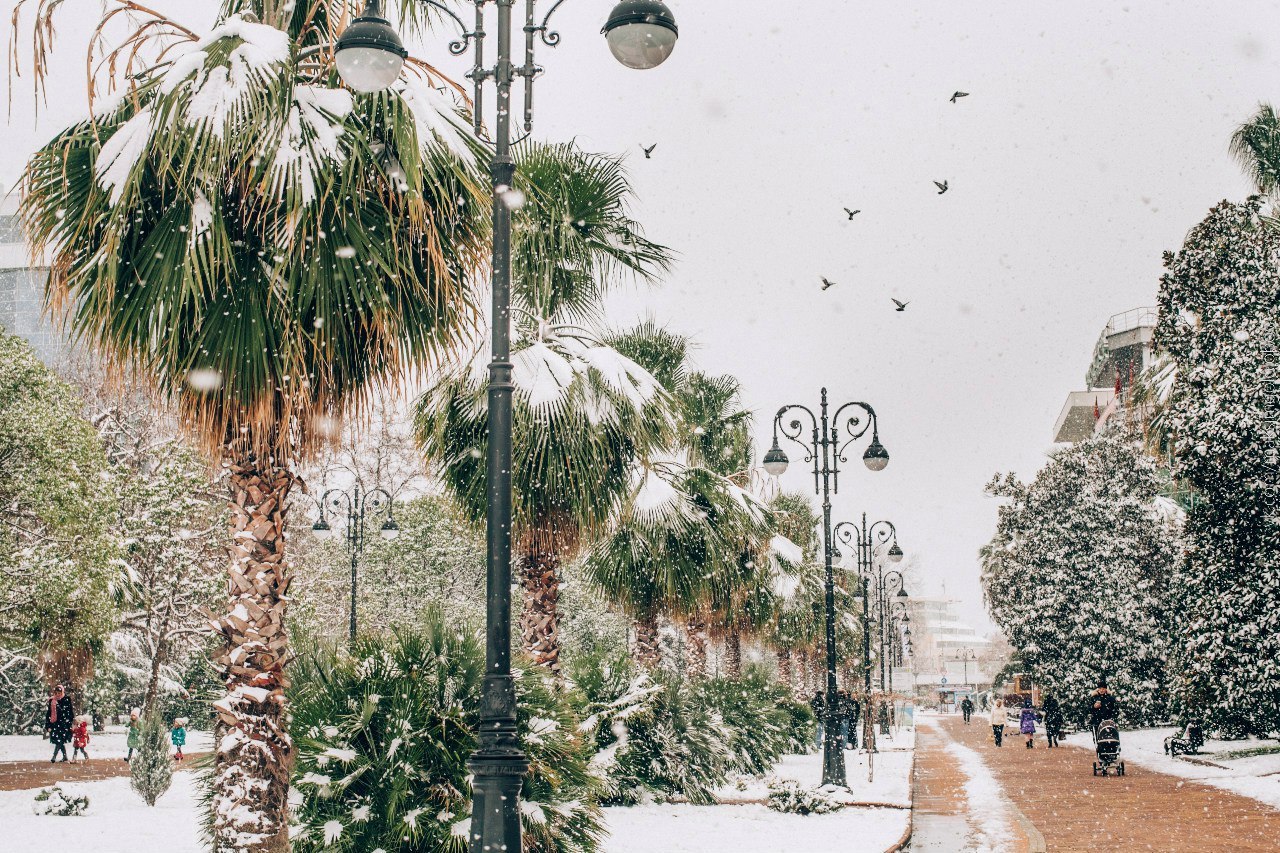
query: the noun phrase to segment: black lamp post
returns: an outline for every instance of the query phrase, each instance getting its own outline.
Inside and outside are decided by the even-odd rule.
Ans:
[[[354,646],[357,634],[357,586],[359,561],[364,549],[366,520],[368,515],[385,516],[378,533],[389,541],[399,535],[399,528],[393,517],[393,498],[385,489],[377,488],[365,491],[358,482],[350,492],[335,488],[327,489],[318,501],[320,513],[312,528],[313,533],[325,539],[335,532],[330,522],[330,512],[336,515],[345,514],[345,534],[350,560],[350,593],[348,637],[349,645]]]
[[[837,524],[834,530],[836,538],[854,551],[856,569],[860,577],[863,603],[863,662],[864,692],[868,703],[867,714],[871,713],[872,688],[871,625],[875,621],[880,669],[880,692],[885,690],[884,669],[883,610],[880,605],[884,586],[883,565],[878,566],[875,557],[876,550],[888,543],[887,559],[895,564],[903,560],[903,553],[897,541],[896,527],[887,519],[868,524],[867,517],[863,512],[859,525],[848,521]],[[872,608],[870,597],[873,580],[875,582],[876,606]],[[881,703],[882,731],[887,731],[886,720]],[[868,743],[865,748],[875,751],[874,743]],[[906,595],[899,582],[899,594]]]
[[[957,662],[963,662],[964,670],[964,683],[966,687],[971,689],[968,680],[968,674],[967,670],[969,663],[977,661],[977,656],[972,648],[967,647],[956,650],[956,657],[953,659]]]
[[[862,455],[865,466],[872,471],[884,470],[890,459],[879,439],[877,417],[871,406],[862,402],[845,403],[829,418],[827,388],[822,388],[819,415],[801,404],[788,404],[779,409],[774,418],[772,447],[763,457],[763,466],[770,475],[779,476],[786,470],[789,460],[779,444],[779,433],[805,449],[804,462],[813,464],[814,489],[823,498],[823,548],[825,556],[825,590],[827,682],[824,731],[824,751],[822,783],[847,787],[844,757],[839,738],[839,710],[833,698],[837,695],[835,627],[835,603],[832,558],[831,494],[838,493],[839,465],[848,461],[844,453],[849,444],[871,430],[873,438]],[[807,442],[802,439],[804,424],[798,417],[784,423],[783,417],[790,410],[799,410],[808,415],[811,422],[811,438]],[[839,435],[842,424],[846,435]],[[846,409],[855,410],[844,416]]]
[[[515,172],[512,156],[511,90],[514,79],[523,78],[523,140],[532,132],[534,79],[544,70],[534,62],[536,39],[552,48],[560,42],[560,34],[548,28],[549,20],[565,0],[555,0],[538,24],[535,0],[524,0],[524,62],[516,66],[512,58],[514,0],[473,0],[476,24],[470,29],[455,12],[438,0],[419,0],[454,20],[462,34],[448,45],[452,55],[462,55],[474,45],[474,64],[468,75],[473,83],[474,129],[493,149],[491,160],[493,241],[491,362],[489,368],[488,402],[486,608],[486,669],[482,690],[478,747],[468,765],[474,774],[472,820],[469,844],[472,853],[520,853],[522,846],[519,803],[520,784],[529,765],[516,731],[516,699],[510,664],[510,619],[512,418],[513,368],[510,358],[511,211],[507,200]],[[376,92],[395,84],[407,54],[396,32],[383,16],[381,0],[370,0],[363,14],[346,29],[335,45],[335,63],[345,83],[359,92]],[[679,33],[672,14],[661,0],[622,0],[608,17],[602,31],[614,56],[627,67],[642,69],[657,67],[671,54]],[[488,6],[496,8],[496,53],[493,66],[484,65],[485,21]],[[494,133],[485,133],[483,92],[489,80],[495,87]]]

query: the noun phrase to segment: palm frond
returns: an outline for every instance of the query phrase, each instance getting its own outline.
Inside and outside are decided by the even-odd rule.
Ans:
[[[1262,103],[1251,119],[1239,126],[1233,134],[1229,146],[1230,152],[1253,182],[1261,194],[1272,195],[1280,188],[1280,118],[1270,104]]]

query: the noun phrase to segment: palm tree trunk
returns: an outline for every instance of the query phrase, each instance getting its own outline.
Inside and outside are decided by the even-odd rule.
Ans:
[[[800,650],[797,654],[797,658],[796,687],[798,694],[806,698],[812,695],[811,685],[809,683],[809,673],[808,652],[805,650]]]
[[[213,849],[265,853],[284,853],[289,850],[287,797],[294,755],[287,729],[288,715],[284,691],[290,685],[283,670],[290,651],[285,625],[290,575],[285,558],[285,503],[296,477],[286,469],[269,461],[228,451],[230,487],[229,611],[214,624],[227,642],[215,660],[224,677],[228,694],[214,704],[224,731],[214,762]]]
[[[558,607],[560,580],[558,570],[559,556],[551,551],[533,550],[521,560],[520,572],[524,593],[521,627],[525,648],[537,664],[547,667],[557,678],[561,676],[560,649],[558,635],[559,612]]]
[[[690,617],[685,622],[686,646],[686,665],[688,676],[695,680],[704,680],[707,676],[707,651],[706,622],[699,617]]]
[[[637,663],[645,669],[651,671],[657,668],[661,662],[661,650],[657,612],[645,614],[635,620],[635,645],[634,652]]]
[[[794,696],[798,697],[793,678],[792,655],[790,648],[779,648],[776,653],[777,661],[777,671],[778,681]]]
[[[727,677],[736,679],[741,677],[742,669],[742,659],[741,634],[736,630],[731,630],[725,637],[724,645],[725,673]]]

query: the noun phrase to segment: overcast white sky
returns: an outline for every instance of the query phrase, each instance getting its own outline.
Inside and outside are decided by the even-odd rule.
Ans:
[[[648,315],[698,339],[700,367],[740,377],[764,447],[776,407],[789,401],[816,405],[820,387],[829,386],[834,400],[865,399],[877,409],[891,464],[877,475],[851,463],[835,503],[837,520],[865,511],[895,521],[903,547],[918,554],[928,593],[946,592],[965,601],[964,612],[984,624],[976,552],[993,531],[995,508],[981,488],[997,470],[1030,476],[1043,462],[1054,420],[1068,392],[1080,388],[1094,342],[1109,314],[1154,302],[1162,250],[1178,248],[1187,230],[1219,199],[1246,196],[1249,186],[1225,151],[1230,133],[1262,99],[1280,103],[1280,10],[1264,2],[908,2],[669,0],[682,32],[673,57],[656,71],[635,72],[616,66],[598,32],[613,0],[568,0],[553,20],[564,39],[559,49],[539,48],[536,132],[543,139],[576,138],[586,149],[627,153],[641,201],[636,213],[651,237],[678,250],[681,262],[664,287],[624,294],[615,303],[618,324]],[[0,165],[0,181],[11,184],[25,156],[60,125],[84,111],[82,38],[73,14],[65,15],[59,94],[36,125],[22,82],[16,89]],[[212,14],[199,0],[154,0],[152,5],[203,28]],[[464,66],[447,56],[441,40],[413,46],[418,55],[460,74]],[[787,488],[810,489],[812,480],[797,463],[782,479]],[[894,313],[890,295],[911,302],[905,313]],[[954,106],[946,100],[956,88],[972,93]],[[952,189],[939,197],[931,181],[945,179]],[[645,161],[638,145],[656,143],[653,159]],[[69,0],[66,6],[96,8],[98,0]],[[839,284],[821,294],[823,274]],[[864,211],[850,223],[841,207]]]

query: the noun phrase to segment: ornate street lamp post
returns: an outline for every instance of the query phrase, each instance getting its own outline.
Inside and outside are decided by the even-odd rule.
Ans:
[[[492,270],[492,330],[488,393],[486,632],[486,670],[482,688],[478,747],[468,765],[474,775],[470,850],[474,853],[521,853],[519,792],[528,764],[516,731],[516,699],[510,664],[510,619],[512,418],[513,368],[510,358],[511,213],[509,200],[515,169],[510,146],[532,133],[533,83],[543,69],[534,62],[536,41],[554,48],[561,37],[547,25],[564,0],[555,0],[538,23],[535,0],[524,1],[524,54],[522,64],[512,62],[513,0],[474,0],[475,24],[470,28],[440,0],[419,0],[452,19],[462,32],[449,46],[450,54],[461,55],[474,47],[474,64],[468,75],[473,83],[474,130],[491,148],[493,247]],[[364,13],[347,27],[335,46],[335,63],[345,83],[359,92],[376,92],[390,87],[396,80],[408,55],[392,25],[383,17],[381,0],[369,0]],[[673,15],[661,0],[623,0],[612,10],[602,30],[613,55],[628,68],[651,69],[668,59],[679,34]],[[522,132],[517,140],[512,137],[512,82],[523,78]],[[486,13],[490,5],[496,9],[496,53],[493,66],[485,66]],[[490,80],[495,87],[494,133],[485,133],[484,90]]]
[[[964,668],[964,683],[967,688],[972,689],[968,681],[968,666],[970,662],[976,662],[977,656],[972,648],[967,647],[956,650],[956,656],[953,660],[957,662],[963,662]]]
[[[779,433],[805,449],[804,463],[812,462],[815,493],[821,495],[823,502],[823,547],[825,558],[825,592],[827,681],[824,732],[824,751],[822,783],[847,787],[844,758],[839,736],[839,710],[833,697],[837,696],[834,583],[832,562],[833,552],[831,517],[831,495],[838,492],[839,465],[848,461],[844,453],[849,444],[871,431],[872,439],[862,456],[865,466],[872,471],[884,470],[890,459],[879,439],[877,417],[871,406],[863,402],[850,402],[842,405],[829,418],[827,388],[822,388],[819,414],[800,404],[788,404],[779,409],[774,418],[772,448],[763,456],[763,466],[769,475],[780,476],[787,468],[789,460],[779,444]],[[804,423],[797,417],[785,423],[783,418],[791,409],[803,412],[810,418],[811,438],[807,442],[803,439]]]
[[[351,492],[336,488],[327,489],[318,501],[320,513],[312,528],[313,534],[326,539],[335,532],[330,522],[330,514],[336,515],[335,522],[345,514],[344,528],[350,560],[350,593],[348,639],[349,646],[354,646],[357,634],[357,586],[359,561],[364,551],[366,520],[368,515],[385,516],[378,534],[389,541],[399,535],[399,528],[393,517],[393,498],[385,489],[377,488],[365,491],[358,482]]]
[[[888,543],[887,559],[895,564],[903,560],[903,553],[897,542],[896,526],[885,519],[869,524],[863,512],[860,524],[841,522],[834,529],[836,538],[854,551],[856,569],[861,581],[863,608],[863,663],[864,691],[868,705],[866,712],[869,718],[871,712],[872,688],[871,625],[875,621],[880,671],[880,692],[885,692],[883,609],[881,605],[886,578],[882,564],[878,564],[875,558],[877,549]],[[880,704],[882,732],[887,732],[887,716]],[[905,598],[906,594],[901,584],[901,574],[897,571],[890,573],[898,576],[898,594]],[[870,597],[873,581],[876,595],[876,606],[872,608]],[[874,743],[867,743],[865,748],[875,751]]]

